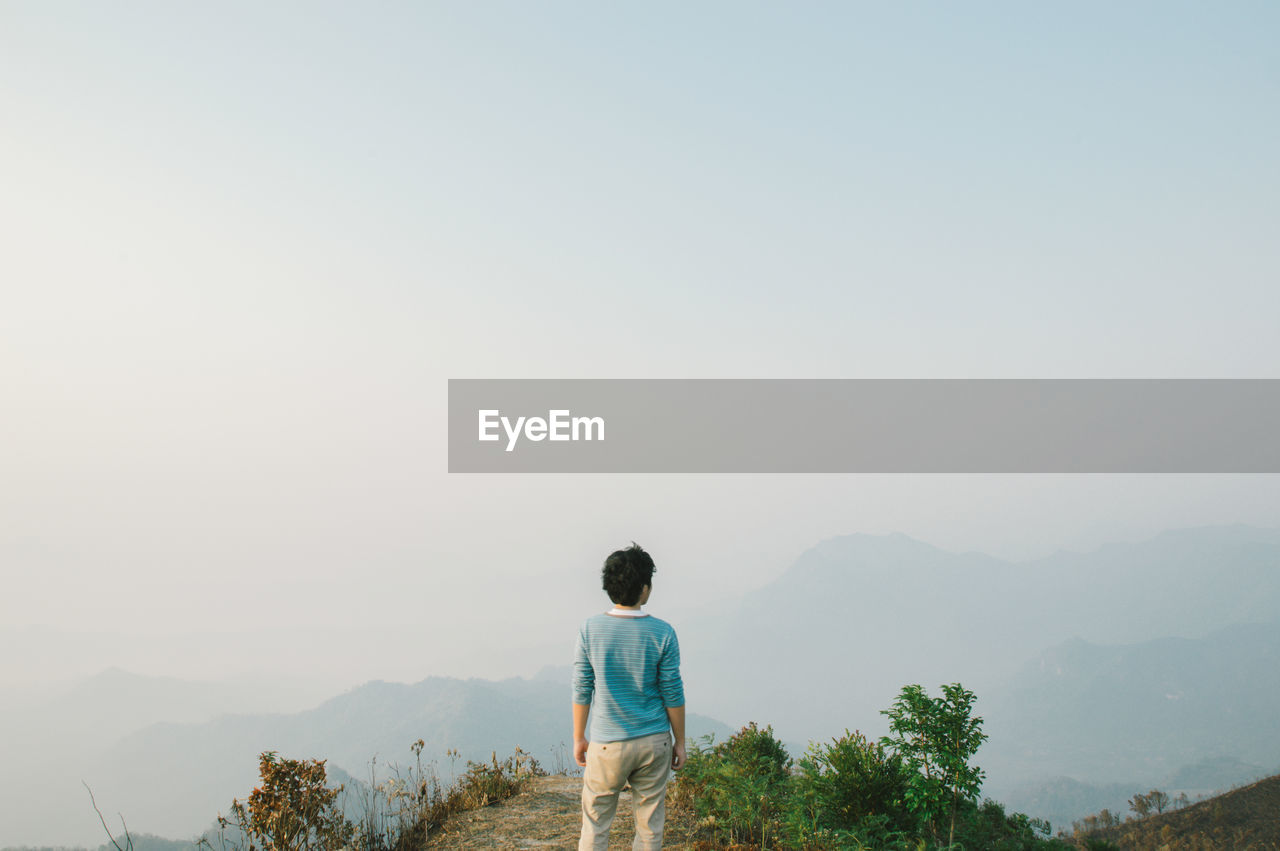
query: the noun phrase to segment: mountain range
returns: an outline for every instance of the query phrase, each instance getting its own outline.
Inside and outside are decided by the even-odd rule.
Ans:
[[[1194,795],[1280,768],[1280,727],[1271,708],[1280,704],[1280,530],[1224,526],[1170,531],[1145,541],[1015,563],[978,553],[952,553],[902,535],[853,535],[830,539],[806,551],[774,581],[678,623],[690,711],[689,735],[722,738],[748,720],[771,725],[792,750],[853,728],[875,736],[887,731],[881,714],[904,684],[961,682],[976,692],[989,739],[976,758],[987,770],[986,793],[1058,826],[1155,786]],[[80,780],[91,785],[105,813],[125,813],[132,828],[175,837],[192,837],[256,783],[257,753],[270,749],[290,757],[320,758],[362,780],[411,760],[410,744],[425,739],[424,757],[446,780],[455,767],[446,750],[477,761],[521,747],[552,769],[569,763],[566,667],[550,667],[533,677],[498,681],[431,677],[414,684],[371,681],[301,711],[271,711],[271,689],[246,697],[217,685],[107,671],[35,700],[10,690],[0,708],[6,736],[0,742],[0,799],[7,803],[0,844],[99,843],[103,835]]]
[[[1280,530],[1236,525],[1169,531],[1143,542],[1106,545],[1090,553],[1062,553],[1029,562],[1010,562],[980,553],[952,553],[903,535],[852,535],[829,539],[805,552],[776,580],[745,595],[740,601],[682,626],[681,637],[688,682],[715,684],[701,693],[701,709],[735,727],[749,720],[770,720],[792,739],[827,738],[848,727],[876,733],[886,729],[880,711],[889,707],[903,684],[961,682],[983,697],[1003,688],[1038,653],[1072,639],[1113,646],[1166,638],[1200,638],[1232,625],[1280,621]]]

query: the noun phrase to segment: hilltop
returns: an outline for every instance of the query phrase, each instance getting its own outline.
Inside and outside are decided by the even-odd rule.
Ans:
[[[1183,808],[1091,834],[1088,838],[1108,841],[1127,851],[1188,851],[1201,848],[1280,849],[1280,821],[1274,816],[1280,809],[1280,774]],[[579,801],[582,778],[554,775],[531,779],[523,791],[504,802],[453,817],[427,845],[431,849],[528,848],[575,848],[580,824]],[[676,851],[689,851],[695,847],[690,823],[670,804],[664,847]],[[630,802],[624,792],[608,848],[630,849],[632,825]]]
[[[1280,849],[1280,775],[1276,775],[1180,809],[1133,821],[1088,835],[1110,842],[1127,851],[1188,851],[1205,848],[1265,849]]]

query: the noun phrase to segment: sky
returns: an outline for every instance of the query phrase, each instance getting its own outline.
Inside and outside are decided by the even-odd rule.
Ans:
[[[577,622],[606,603],[595,582],[603,557],[635,539],[660,565],[651,610],[678,617],[726,603],[778,576],[805,549],[836,534],[902,532],[950,550],[979,550],[1015,560],[1152,536],[1165,528],[1234,522],[1280,527],[1280,487],[1275,476],[466,476],[446,473],[446,395],[448,378],[1277,378],[1280,62],[1275,4],[666,4],[606,8],[580,3],[335,4],[10,2],[0,3],[0,557],[0,624],[25,636],[31,650],[0,660],[0,684],[64,677],[108,666],[197,678],[263,671],[341,680],[524,675],[567,660]]]

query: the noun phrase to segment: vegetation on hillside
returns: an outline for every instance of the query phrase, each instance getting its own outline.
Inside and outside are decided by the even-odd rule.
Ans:
[[[420,739],[411,746],[416,762],[404,775],[398,771],[385,781],[362,787],[363,792],[353,821],[338,800],[343,788],[328,786],[323,761],[282,759],[270,751],[260,756],[260,784],[245,801],[233,800],[228,816],[219,816],[216,838],[203,837],[198,846],[209,851],[328,851],[345,848],[354,851],[407,851],[424,847],[431,833],[453,814],[492,804],[516,794],[529,778],[545,774],[535,759],[519,748],[502,762],[494,752],[490,762],[468,762],[466,771],[445,788],[431,765],[424,768],[420,758],[425,743]]]
[[[974,695],[959,684],[944,686],[940,697],[930,697],[919,684],[905,687],[889,711],[891,735],[873,742],[859,732],[848,732],[826,744],[811,744],[804,756],[793,760],[771,729],[751,723],[726,741],[716,744],[709,737],[696,744],[668,794],[673,812],[696,821],[701,849],[793,849],[797,851],[835,851],[839,849],[924,849],[928,848],[1013,849],[1069,848],[1062,840],[1050,838],[1049,824],[1020,814],[1008,814],[993,800],[977,801],[984,772],[970,761],[983,739],[982,719],[972,714]]]
[[[985,774],[972,760],[986,736],[974,710],[975,695],[957,683],[943,686],[937,698],[918,685],[905,686],[887,711],[890,734],[875,741],[850,730],[826,743],[811,743],[803,755],[794,758],[768,727],[750,723],[721,743],[708,736],[692,744],[686,763],[668,790],[671,823],[692,828],[694,851],[861,851],[880,848],[886,851],[1068,849],[1156,851],[1226,847],[1280,850],[1280,831],[1273,814],[1280,809],[1280,776],[1194,805],[1156,789],[1132,796],[1128,820],[1107,810],[1072,824],[1072,833],[1052,837],[1050,825],[979,797]],[[519,748],[503,761],[473,762],[446,788],[431,765],[422,765],[422,739],[413,744],[414,765],[378,783],[371,766],[371,782],[346,793],[326,776],[325,761],[285,759],[270,751],[260,755],[260,784],[244,800],[234,799],[227,816],[218,816],[218,829],[198,842],[207,851],[413,851],[430,847],[432,833],[453,815],[512,797],[532,777],[546,774],[536,760]],[[126,836],[111,843],[119,851],[140,851],[148,843]]]
[[[1123,851],[1196,851],[1225,848],[1259,851],[1280,849],[1280,776],[1274,776],[1196,803],[1188,803],[1185,798],[1170,800],[1168,795],[1158,790],[1136,796],[1129,802],[1133,815],[1125,820],[1107,811],[1075,823],[1073,838],[1084,848]]]

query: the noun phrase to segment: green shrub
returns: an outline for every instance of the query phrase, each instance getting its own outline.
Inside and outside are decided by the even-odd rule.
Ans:
[[[995,851],[1032,851],[1036,849],[1070,849],[1069,844],[1049,837],[1050,825],[1043,820],[1031,818],[1021,813],[1006,814],[1004,806],[990,799],[985,799],[980,806],[968,801],[962,803],[958,817],[955,840],[957,844],[966,849],[991,849]]]
[[[712,737],[706,737],[692,749],[673,786],[672,802],[676,806],[689,806],[704,831],[723,842],[755,845],[765,849],[776,846],[789,796],[791,760],[783,744],[774,737],[771,726],[761,729],[753,722],[724,742],[713,745]]]
[[[1095,838],[1089,838],[1084,840],[1083,847],[1089,851],[1121,851],[1120,846],[1104,840]]]
[[[860,836],[885,842],[894,836],[904,836],[914,827],[915,819],[907,808],[904,798],[911,772],[897,755],[886,751],[881,743],[869,741],[862,733],[845,731],[844,735],[834,739],[828,744],[811,744],[805,756],[798,761],[798,772],[795,778],[790,825],[792,835],[797,838],[825,829],[831,831],[849,831]]]
[[[984,772],[969,761],[983,740],[982,719],[972,714],[975,695],[958,684],[943,685],[941,697],[932,698],[918,685],[905,687],[888,714],[892,735],[873,742],[859,732],[847,732],[825,744],[811,744],[803,757],[794,763],[769,726],[762,729],[753,722],[719,745],[709,736],[693,746],[669,793],[671,808],[697,821],[698,848],[792,849],[799,851],[920,851],[931,848],[1007,851],[1070,848],[1065,842],[1049,838],[1049,824],[1019,813],[1007,814],[1002,805],[990,800],[976,803]]]

